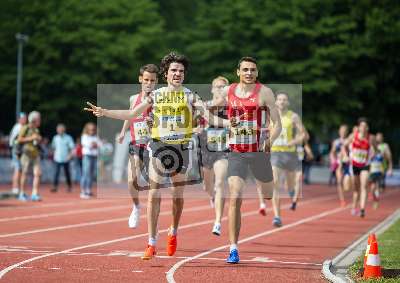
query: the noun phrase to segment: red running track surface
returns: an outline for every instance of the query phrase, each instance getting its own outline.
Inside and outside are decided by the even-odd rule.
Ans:
[[[147,243],[147,225],[143,208],[140,226],[136,229],[128,228],[127,222],[131,209],[131,202],[128,198],[80,200],[78,192],[68,193],[61,191],[55,194],[50,193],[48,186],[42,189],[43,201],[39,203],[22,203],[15,200],[4,200],[0,202],[0,275],[5,282],[37,281],[42,282],[166,282],[168,276],[178,282],[322,282],[321,269],[323,261],[336,255],[367,231],[395,211],[399,206],[400,192],[399,188],[388,188],[382,196],[378,209],[374,209],[368,204],[365,219],[350,215],[350,208],[340,208],[335,188],[319,185],[303,187],[303,196],[295,212],[288,210],[289,200],[283,198],[282,205],[283,228],[278,229],[271,226],[272,214],[270,210],[265,218],[257,213],[258,203],[256,199],[245,199],[242,208],[242,225],[239,248],[241,263],[236,266],[224,263],[228,253],[227,217],[222,221],[222,236],[211,235],[214,213],[206,198],[191,198],[186,200],[178,236],[178,250],[174,257],[168,257],[165,250],[166,230],[171,221],[171,203],[169,199],[163,201],[159,224],[158,256],[150,261],[142,261],[140,257]],[[141,202],[145,203],[145,192]]]

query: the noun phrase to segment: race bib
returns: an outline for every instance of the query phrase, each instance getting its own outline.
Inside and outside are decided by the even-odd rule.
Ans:
[[[282,128],[281,132],[278,138],[274,141],[273,146],[288,146],[288,139],[287,130],[286,128]]]
[[[240,124],[236,127],[231,129],[231,133],[230,144],[256,144],[257,142],[257,124],[255,120],[243,120],[245,121],[240,121]]]
[[[174,144],[187,142],[191,138],[193,126],[192,123],[192,113],[189,108],[188,95],[183,92],[161,92],[156,94],[155,99],[155,103],[153,107],[154,119],[154,125],[152,131],[152,138],[160,140],[166,143],[170,143]]]
[[[373,161],[370,165],[370,172],[373,173],[383,173],[383,166],[382,162]]]
[[[147,144],[149,137],[149,129],[147,123],[144,121],[137,121],[139,122],[134,122],[134,135],[136,144]]]
[[[368,155],[368,151],[363,149],[354,149],[353,147],[352,157],[353,161],[354,161],[361,164],[366,164],[367,162]]]
[[[228,149],[227,141],[228,139],[228,131],[225,129],[221,129],[209,128],[206,130],[207,134],[207,149],[210,151],[224,151]]]

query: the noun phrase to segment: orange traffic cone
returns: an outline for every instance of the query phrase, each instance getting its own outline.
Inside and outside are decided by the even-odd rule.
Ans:
[[[380,258],[378,252],[378,245],[376,241],[372,241],[370,246],[370,250],[367,258],[366,265],[364,272],[363,278],[367,279],[370,278],[377,278],[382,276],[382,272],[380,264]]]
[[[366,250],[364,258],[364,270],[366,266],[366,264],[367,258],[370,250],[370,246],[371,242],[376,241],[376,237],[374,233],[370,234],[369,234],[367,247]]]

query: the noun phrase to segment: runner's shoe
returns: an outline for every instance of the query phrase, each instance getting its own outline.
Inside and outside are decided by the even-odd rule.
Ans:
[[[143,260],[149,260],[153,258],[156,254],[156,247],[154,246],[148,245],[145,251],[143,256],[140,258]]]
[[[28,198],[26,194],[24,193],[20,193],[18,197],[18,200],[26,202],[27,200],[28,202]]]
[[[168,256],[173,256],[175,254],[177,247],[177,236],[175,235],[168,235],[167,238],[167,252]]]
[[[215,223],[213,227],[212,232],[214,235],[220,236],[221,234],[221,224],[219,223]]]
[[[351,211],[351,215],[356,216],[360,215],[359,214],[359,210],[356,208],[352,208]]]
[[[129,228],[134,228],[138,227],[140,219],[140,207],[137,207],[136,204],[133,208],[129,218],[128,223]]]
[[[360,211],[360,217],[363,218],[365,217],[365,211],[366,210],[362,209]]]
[[[258,211],[260,215],[265,216],[266,216],[266,207],[265,202],[264,204],[260,204],[260,206],[259,211]]]
[[[36,194],[32,194],[31,197],[31,201],[40,201],[43,199],[39,196],[41,195]]]
[[[281,217],[274,217],[273,220],[272,224],[274,224],[272,225],[276,227],[280,227],[282,226],[282,222],[280,218]]]
[[[290,209],[294,211],[296,210],[297,202],[292,202]]]
[[[238,251],[237,249],[233,249],[230,253],[227,259],[227,263],[229,263],[234,264],[239,263],[239,256]]]

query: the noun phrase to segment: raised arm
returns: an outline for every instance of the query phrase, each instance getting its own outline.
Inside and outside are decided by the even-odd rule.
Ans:
[[[115,119],[124,120],[129,120],[137,117],[145,111],[150,107],[152,106],[152,100],[149,96],[148,99],[146,99],[140,104],[133,109],[127,110],[110,110],[99,107],[94,105],[87,101],[87,105],[91,107],[89,108],[84,108],[85,112],[86,111],[92,112],[94,116],[101,117],[103,116]]]

